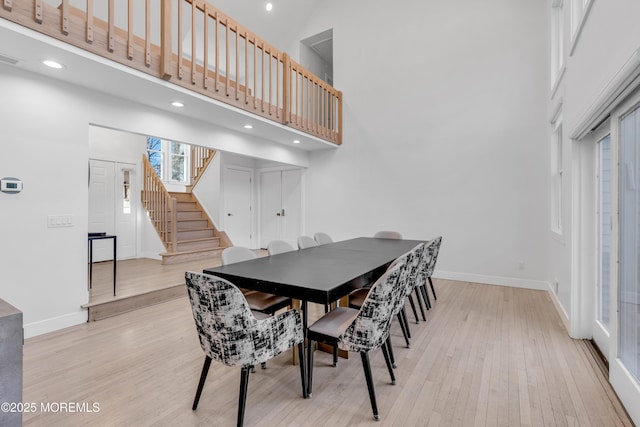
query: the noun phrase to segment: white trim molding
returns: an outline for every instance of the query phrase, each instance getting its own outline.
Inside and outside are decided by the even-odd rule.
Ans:
[[[603,89],[592,104],[583,115],[578,124],[570,134],[570,139],[576,140],[580,140],[587,134],[596,128],[626,96],[630,94],[637,86],[640,80],[640,47],[631,56],[611,80]]]
[[[85,308],[77,312],[35,322],[29,323],[24,325],[24,339],[55,331],[61,329],[85,323],[88,321],[88,312]]]
[[[435,278],[483,284],[519,288],[525,289],[540,290],[546,291],[550,289],[550,284],[546,281],[497,276],[480,275],[471,273],[463,273],[443,271],[435,271],[433,277]]]

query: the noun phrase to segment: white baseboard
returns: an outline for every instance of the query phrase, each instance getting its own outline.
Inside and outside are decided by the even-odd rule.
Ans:
[[[563,323],[568,334],[570,334],[571,329],[570,326],[570,322],[569,317],[567,313],[553,289],[550,282],[548,285],[548,292],[549,296],[553,303],[560,318]]]
[[[461,273],[442,271],[435,271],[433,277],[436,278],[485,284],[511,287],[547,291],[549,290],[549,283],[545,281],[496,276],[489,276],[466,273]]]
[[[24,338],[29,338],[72,326],[78,325],[87,322],[88,317],[88,313],[86,309],[84,309],[77,312],[68,314],[61,316],[30,323],[24,325]]]
[[[143,252],[138,255],[138,258],[145,258],[157,260],[162,260],[162,258],[159,254],[158,252]]]

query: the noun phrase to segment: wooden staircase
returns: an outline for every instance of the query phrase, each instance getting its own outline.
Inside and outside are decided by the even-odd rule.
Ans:
[[[173,250],[161,254],[163,264],[173,264],[186,261],[217,256],[229,243],[225,235],[215,229],[211,221],[193,193],[170,192],[170,197],[176,199],[176,227],[170,229],[175,230],[176,238],[174,239],[173,232],[169,233],[168,240]]]

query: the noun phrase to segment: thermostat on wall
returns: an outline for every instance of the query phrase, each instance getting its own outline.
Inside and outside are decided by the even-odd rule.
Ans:
[[[18,193],[22,191],[23,185],[22,181],[16,178],[5,177],[5,178],[0,179],[0,191],[7,193]]]

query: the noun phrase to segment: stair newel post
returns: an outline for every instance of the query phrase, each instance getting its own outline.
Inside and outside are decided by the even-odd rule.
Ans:
[[[171,211],[170,216],[172,243],[172,252],[176,252],[178,247],[177,240],[178,240],[177,231],[177,198],[171,198]]]

